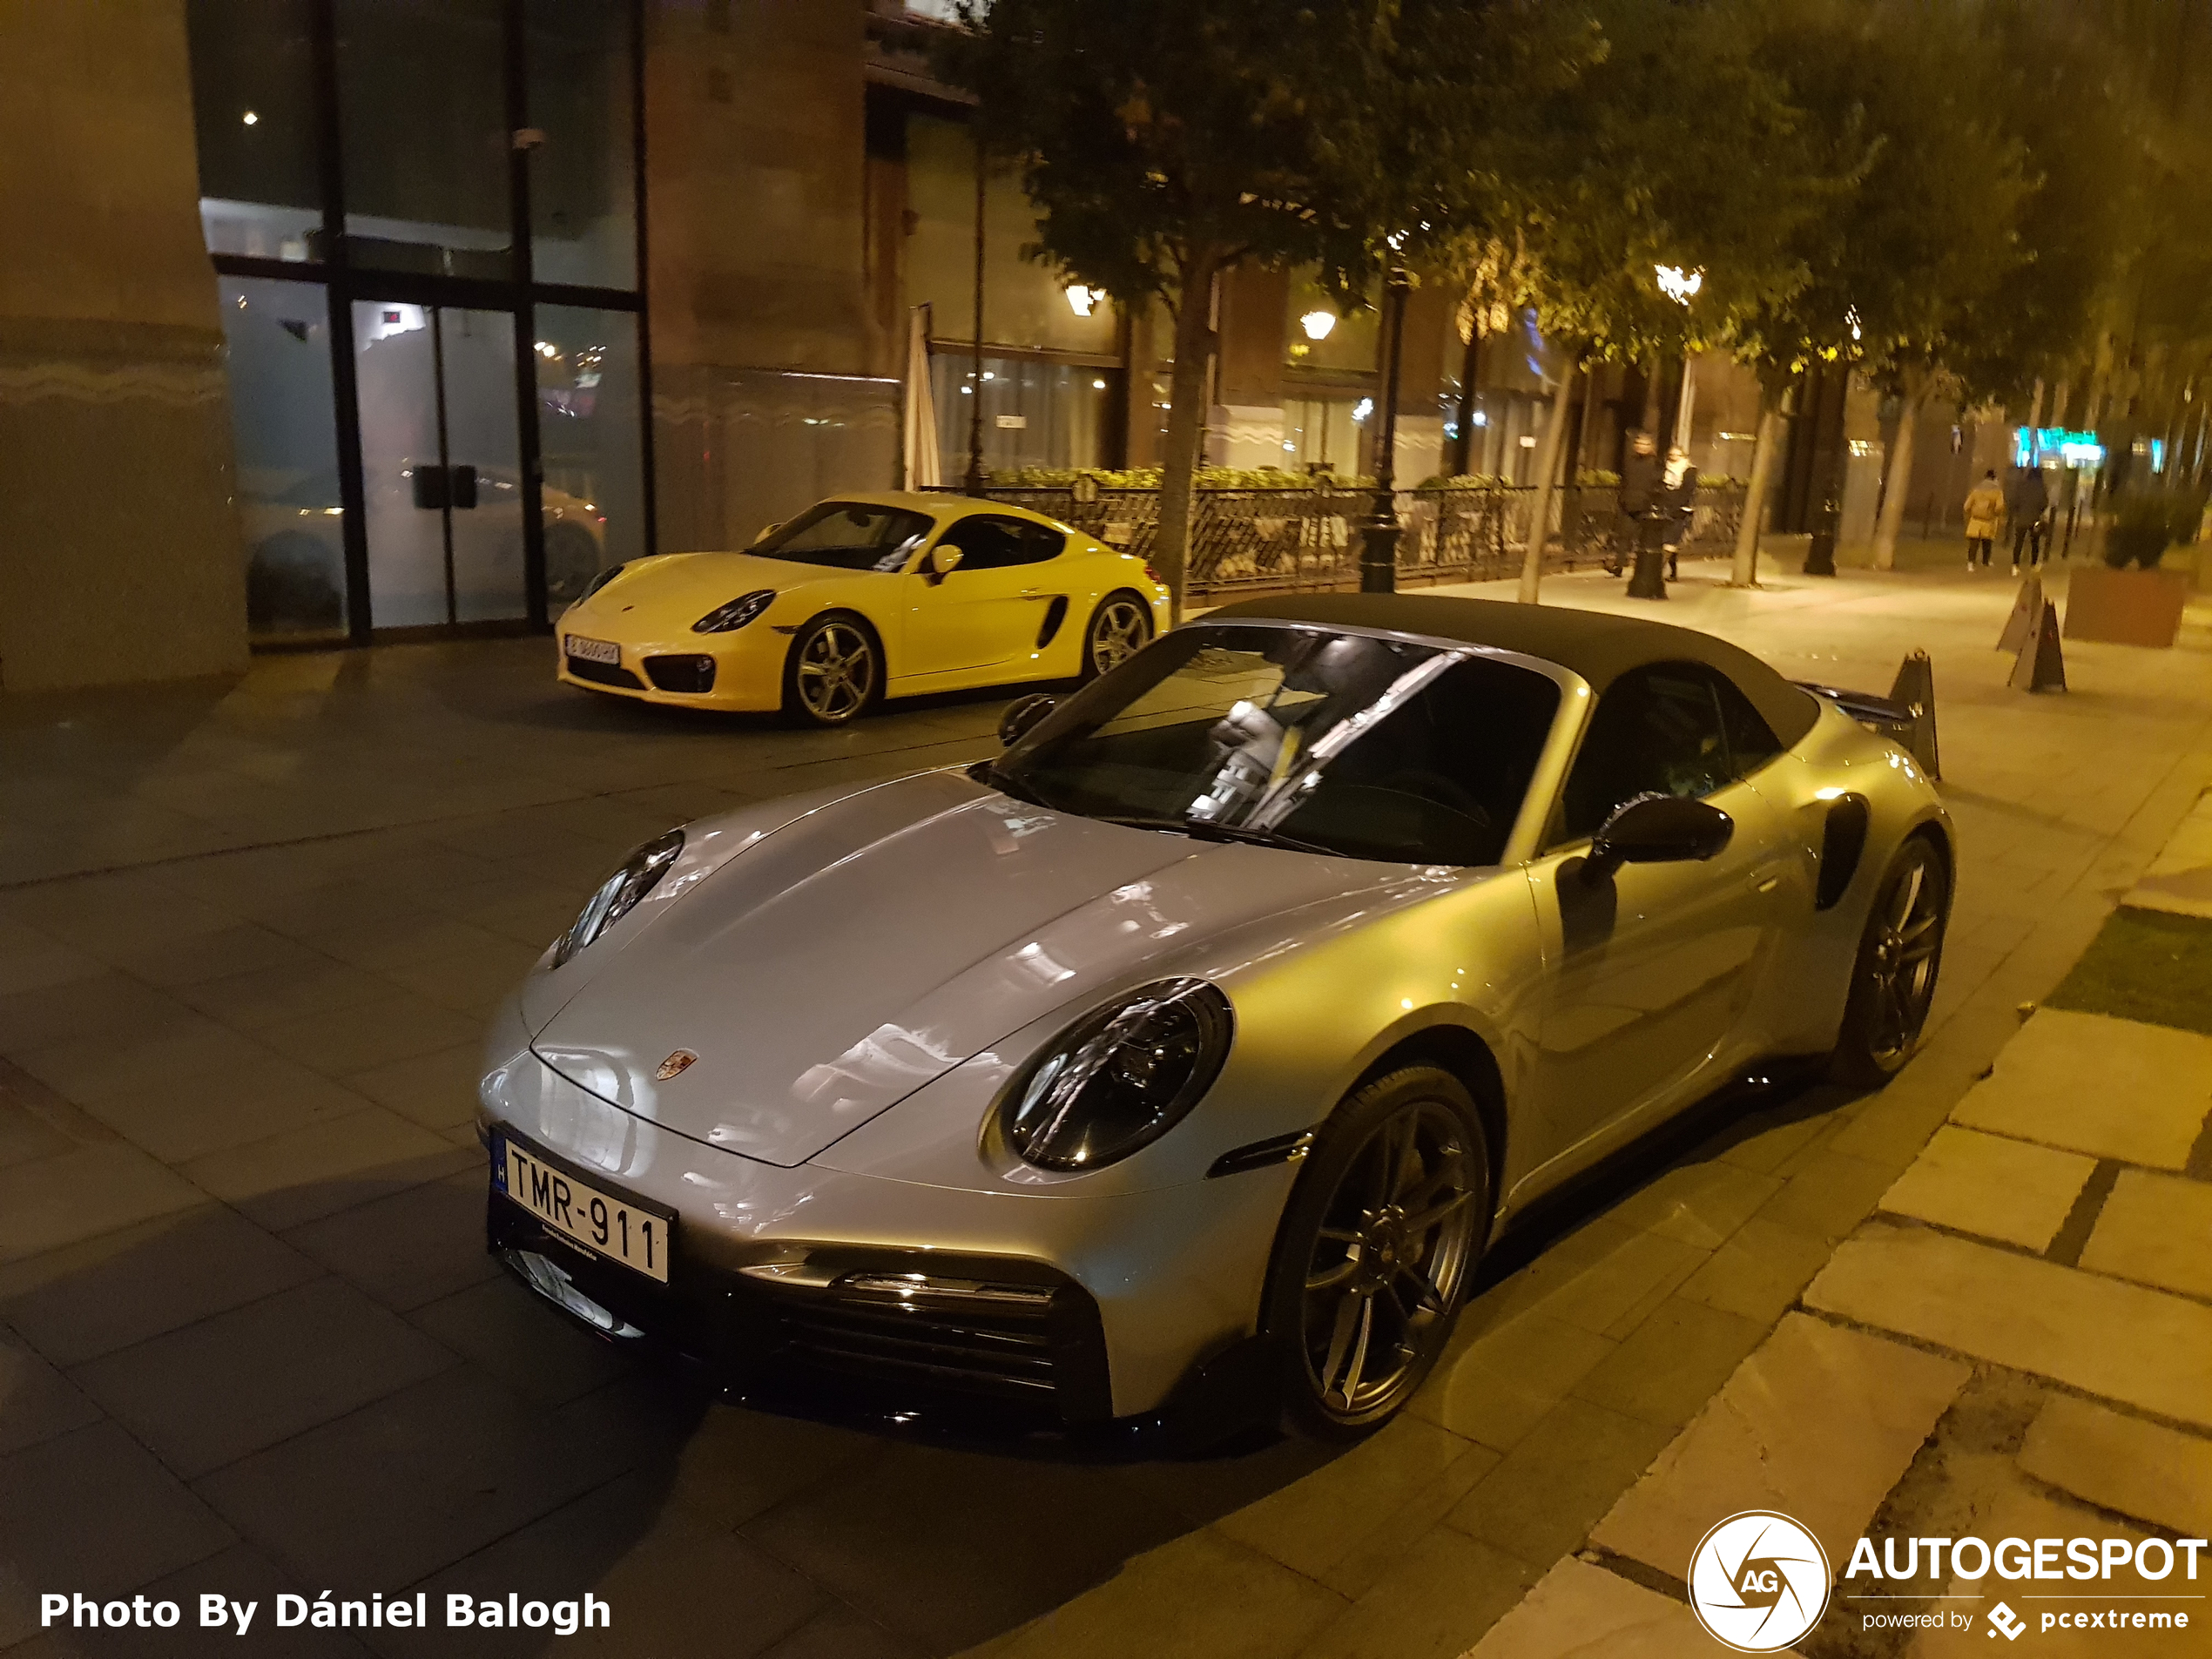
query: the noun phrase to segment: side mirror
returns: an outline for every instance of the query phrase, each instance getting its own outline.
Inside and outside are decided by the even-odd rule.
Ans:
[[[1033,694],[1016,700],[1005,710],[998,726],[998,735],[1002,745],[1009,748],[1056,708],[1057,698],[1045,694]]]
[[[1647,795],[1621,805],[1610,814],[1594,839],[1581,873],[1591,881],[1608,876],[1622,864],[1698,861],[1712,859],[1727,846],[1733,834],[1733,820],[1725,813],[1703,801],[1662,795]]]
[[[958,567],[964,556],[963,550],[956,545],[940,542],[931,551],[927,561],[927,574],[935,581],[941,581]]]

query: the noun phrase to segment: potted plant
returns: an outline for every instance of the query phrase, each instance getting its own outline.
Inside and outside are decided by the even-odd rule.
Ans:
[[[2203,503],[2187,491],[2140,489],[2126,492],[2116,500],[2107,528],[2102,566],[2077,566],[2070,578],[2064,631],[2067,638],[2168,647],[2175,642],[2189,580],[2187,573],[2158,569],[2168,547],[2195,538]]]

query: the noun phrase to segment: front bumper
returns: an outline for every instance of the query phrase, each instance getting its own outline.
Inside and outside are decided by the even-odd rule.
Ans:
[[[1034,1404],[1069,1424],[1153,1413],[1203,1367],[1251,1335],[1257,1323],[1259,1285],[1288,1171],[1261,1171],[1189,1188],[1091,1197],[983,1193],[804,1164],[787,1168],[742,1157],[660,1128],[590,1094],[517,1044],[482,1082],[486,1131],[510,1134],[584,1180],[618,1188],[676,1210],[678,1218],[667,1288],[550,1238],[525,1211],[494,1194],[489,1226],[494,1250],[529,1251],[559,1265],[583,1294],[626,1324],[697,1358],[741,1372],[782,1361]]]
[[[570,657],[565,642],[570,631],[565,621],[556,629],[557,678],[563,684],[649,703],[734,711],[770,711],[782,705],[782,671],[790,638],[759,623],[729,635],[691,636],[674,640],[620,641],[621,662],[604,665]],[[572,631],[597,638],[588,620]],[[701,671],[693,664],[711,664]]]

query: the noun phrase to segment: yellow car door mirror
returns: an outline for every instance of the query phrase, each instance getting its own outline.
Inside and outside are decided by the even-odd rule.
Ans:
[[[941,543],[932,550],[928,558],[928,567],[931,574],[940,579],[951,573],[961,563],[964,556],[963,550],[956,545]]]

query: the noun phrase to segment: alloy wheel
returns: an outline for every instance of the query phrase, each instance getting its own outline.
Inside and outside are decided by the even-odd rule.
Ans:
[[[840,724],[854,718],[865,707],[874,689],[876,669],[873,647],[863,631],[848,623],[833,620],[819,624],[803,642],[794,670],[797,696],[808,714],[824,724]]]
[[[1133,656],[1149,642],[1150,631],[1150,616],[1139,603],[1125,597],[1110,597],[1096,614],[1089,631],[1087,665],[1093,675],[1103,674]]]
[[[1871,924],[1872,947],[1867,963],[1869,1009],[1868,1049],[1872,1058],[1886,1070],[1899,1062],[1919,1037],[1932,1001],[1944,917],[1940,877],[1929,857],[1912,859],[1897,871],[1878,900]]]
[[[1414,1100],[1377,1124],[1344,1167],[1322,1215],[1305,1271],[1300,1338],[1309,1381],[1324,1411],[1339,1419],[1357,1420],[1389,1408],[1426,1367],[1442,1341],[1474,1252],[1479,1217],[1471,1149],[1459,1116],[1438,1100]]]

